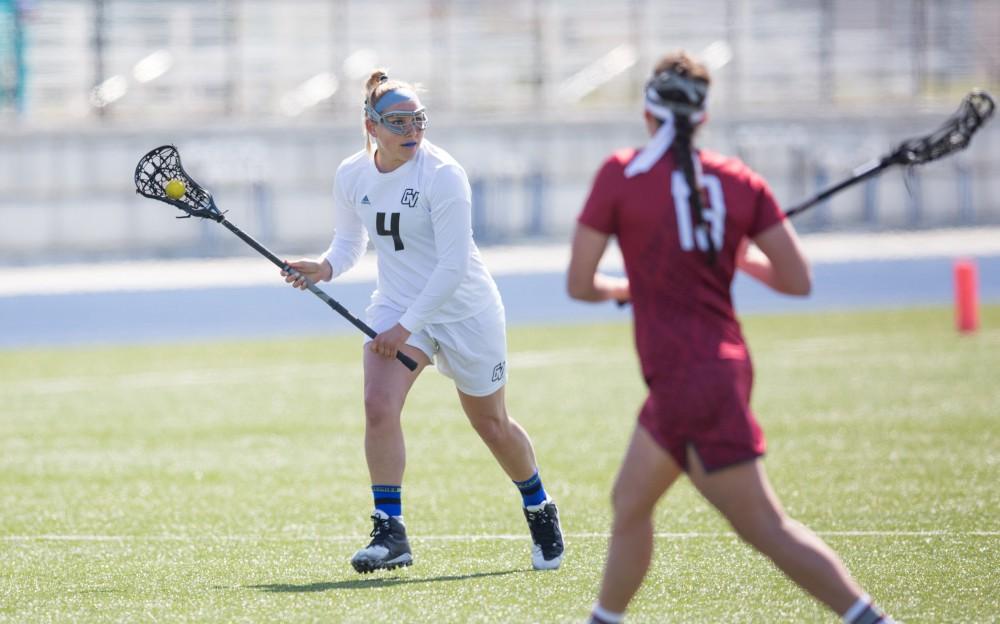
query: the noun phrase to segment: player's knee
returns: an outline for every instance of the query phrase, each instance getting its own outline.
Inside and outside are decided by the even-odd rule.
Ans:
[[[633,488],[628,487],[628,484],[616,483],[612,489],[611,500],[615,524],[629,524],[648,517],[652,510],[652,506],[646,503],[642,497],[638,496]]]
[[[730,518],[730,523],[741,538],[750,545],[762,551],[767,551],[779,546],[788,539],[792,531],[791,525],[793,521],[781,514],[767,510],[754,513],[735,519]]]
[[[394,397],[388,393],[374,389],[366,389],[364,399],[365,413],[368,426],[373,427],[378,427],[394,421],[398,420],[401,407],[401,403]]]
[[[476,432],[487,445],[504,440],[509,434],[510,426],[510,422],[505,413],[499,412],[500,413],[479,414],[469,417],[471,423]]]

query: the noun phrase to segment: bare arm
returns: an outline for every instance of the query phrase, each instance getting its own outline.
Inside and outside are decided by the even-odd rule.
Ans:
[[[764,231],[753,239],[757,249],[751,248],[744,239],[743,247],[737,255],[737,268],[778,292],[786,294],[804,296],[811,292],[811,270],[802,252],[795,230],[789,221],[786,219]]]
[[[567,280],[567,289],[570,297],[584,301],[599,302],[611,299],[623,302],[630,300],[628,279],[604,275],[597,272],[597,267],[609,241],[610,235],[578,223],[574,236]]]

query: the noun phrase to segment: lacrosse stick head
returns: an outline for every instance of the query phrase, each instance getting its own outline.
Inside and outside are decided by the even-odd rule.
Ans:
[[[211,194],[190,177],[183,169],[179,153],[174,145],[165,145],[152,150],[141,158],[136,168],[134,179],[137,193],[172,205],[184,211],[186,215],[219,221],[223,220],[223,214],[216,206]],[[175,184],[172,188],[181,190],[182,194],[178,196],[176,191],[168,194],[167,185],[175,180],[184,186],[179,187]]]
[[[904,141],[891,155],[893,162],[906,165],[916,165],[938,159],[963,149],[969,144],[973,135],[988,121],[995,111],[995,103],[989,94],[981,90],[974,90],[964,98],[958,110],[949,117],[943,125],[929,135]]]

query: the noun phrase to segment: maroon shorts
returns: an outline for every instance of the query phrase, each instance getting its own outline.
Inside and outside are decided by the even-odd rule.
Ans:
[[[722,360],[693,363],[666,376],[654,378],[649,385],[650,393],[639,415],[639,422],[683,469],[687,470],[687,448],[692,446],[707,472],[754,459],[763,455],[766,448],[764,435],[749,406],[753,375],[751,362],[745,360]]]

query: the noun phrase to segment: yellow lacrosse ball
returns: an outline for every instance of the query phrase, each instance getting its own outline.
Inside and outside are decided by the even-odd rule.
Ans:
[[[186,192],[186,186],[180,179],[171,179],[164,187],[165,194],[172,199],[180,199]]]

